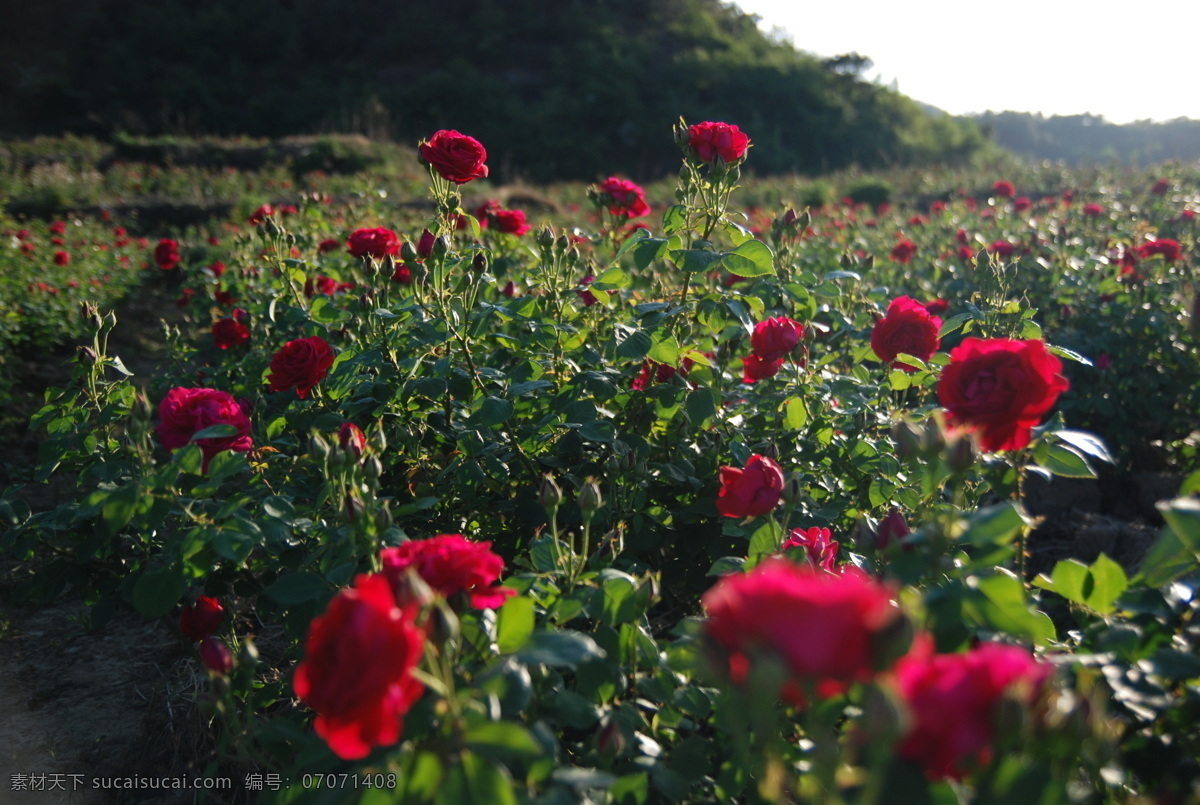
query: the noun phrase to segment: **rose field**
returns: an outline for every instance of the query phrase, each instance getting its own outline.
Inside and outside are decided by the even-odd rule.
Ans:
[[[0,185],[0,402],[4,402],[0,547],[3,714],[55,737],[56,750],[29,749],[0,783],[2,802],[599,803],[757,802],[855,804],[1200,803],[1200,166],[1171,163],[1146,169],[1037,167],[994,155],[966,166],[765,178],[754,174],[754,131],[725,121],[681,122],[662,136],[679,147],[678,176],[640,187],[616,166],[592,184],[500,185],[487,177],[505,158],[465,132],[434,130],[412,150],[356,140],[175,146],[66,139],[4,144]],[[232,779],[228,791],[80,791],[75,799],[42,799],[49,773]],[[75,695],[100,703],[99,733],[66,735]],[[128,722],[139,760],[104,749]],[[48,661],[46,636],[83,650]]]

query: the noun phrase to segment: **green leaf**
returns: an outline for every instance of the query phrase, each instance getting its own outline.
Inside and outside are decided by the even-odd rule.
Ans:
[[[1051,353],[1060,357],[1088,366],[1093,366],[1092,362],[1081,354],[1069,349],[1049,344],[1046,344],[1046,349]]]
[[[669,249],[669,241],[665,239],[651,238],[645,238],[637,241],[632,251],[633,261],[637,268],[644,270],[657,260],[662,259]]]
[[[1086,604],[1092,609],[1102,614],[1108,614],[1113,610],[1115,602],[1128,586],[1127,578],[1121,566],[1102,553],[1091,566],[1089,571],[1093,581],[1093,587],[1091,592],[1087,597]]]
[[[736,247],[732,252],[725,254],[722,260],[723,267],[729,272],[739,276],[749,278],[775,274],[772,252],[767,245],[757,240],[749,240]]]
[[[1056,443],[1040,442],[1033,451],[1035,461],[1041,466],[1058,476],[1077,478],[1097,478],[1096,474],[1083,455],[1073,447],[1066,444]]]
[[[519,596],[511,598],[502,605],[497,614],[497,642],[500,653],[512,653],[520,649],[526,644],[533,632],[535,623],[534,604],[532,599]]]
[[[779,525],[772,520],[768,520],[751,535],[748,556],[752,560],[765,555],[775,553],[780,549],[783,541],[783,535]]]
[[[463,737],[466,744],[472,750],[496,760],[507,760],[526,761],[545,755],[545,750],[527,729],[517,724],[504,722],[484,722],[468,729]]]
[[[515,410],[514,405],[511,401],[493,396],[489,396],[485,399],[480,407],[468,420],[469,424],[476,427],[481,426],[487,427],[498,426],[511,417]]]
[[[184,582],[179,567],[167,566],[144,572],[138,579],[133,588],[131,596],[133,605],[144,618],[151,619],[159,618],[168,614],[180,599],[184,591]]]
[[[119,488],[108,494],[101,508],[101,514],[105,529],[110,536],[114,536],[122,530],[129,522],[141,497],[141,491],[138,483],[134,482]]]
[[[620,246],[614,258],[614,263],[620,259],[623,255],[644,241],[651,239],[649,231],[644,229],[638,229],[633,232]],[[665,244],[665,240],[661,241]]]
[[[788,399],[784,404],[785,422],[789,429],[796,430],[803,428],[807,421],[808,415],[803,402],[800,398],[793,397]]]
[[[640,330],[631,331],[626,330],[623,339],[619,329],[617,335],[618,340],[616,352],[621,357],[634,360],[638,360],[646,356],[654,344],[649,334]]]
[[[604,272],[592,282],[591,288],[601,291],[616,290],[628,287],[631,283],[631,278],[621,269],[615,266],[608,269]]]
[[[436,802],[440,805],[518,805],[511,780],[502,766],[498,766],[478,754],[464,751],[461,755],[461,764],[450,769],[439,790]]]
[[[970,321],[974,316],[970,313],[962,313],[951,318],[943,323],[938,335],[939,339],[943,338],[961,328],[966,322]]]
[[[583,424],[579,429],[579,433],[581,437],[589,441],[606,444],[613,442],[616,436],[616,430],[614,425],[610,422],[606,420],[593,420]]]
[[[1009,501],[985,508],[975,512],[962,521],[966,528],[959,539],[974,545],[1006,545],[1023,529],[1030,525],[1030,520],[1019,504]]]
[[[673,367],[678,365],[680,357],[680,348],[678,340],[672,335],[661,329],[652,336],[652,344],[646,355],[650,359]]]
[[[543,664],[555,667],[564,667],[573,668],[578,664],[587,660],[602,658],[606,655],[592,638],[582,633],[570,630],[556,630],[552,631],[538,631],[534,633],[524,647],[514,655],[519,661],[528,664]]]
[[[1052,587],[1053,591],[1070,601],[1081,604],[1086,603],[1086,594],[1085,589],[1088,583],[1089,570],[1087,566],[1073,559],[1068,559],[1057,562],[1051,574]]]
[[[677,204],[669,207],[664,211],[663,218],[663,227],[664,233],[669,235],[682,230],[687,227],[687,208],[683,205]]]
[[[1195,554],[1200,554],[1200,501],[1193,498],[1181,498],[1176,500],[1159,502],[1156,507],[1163,517],[1167,525],[1180,541],[1184,545]]]
[[[1150,587],[1160,587],[1197,569],[1200,565],[1196,553],[1188,548],[1171,528],[1163,528],[1158,539],[1145,554],[1140,565],[1139,578]]]
[[[722,260],[722,255],[714,251],[695,249],[677,250],[670,252],[671,259],[683,272],[690,274],[703,273]]]
[[[697,388],[689,393],[685,403],[685,407],[688,417],[693,424],[699,425],[716,413],[716,402],[713,392],[706,388]]]
[[[265,590],[264,594],[281,604],[292,605],[314,600],[328,593],[330,589],[329,583],[321,576],[312,572],[300,571],[282,576]]]
[[[1094,434],[1083,431],[1073,430],[1059,430],[1052,433],[1054,437],[1069,444],[1083,454],[1109,464],[1115,463],[1114,459],[1103,440]]]
[[[208,427],[194,433],[190,441],[194,443],[201,439],[218,438],[227,438],[238,434],[239,430],[235,425],[223,423]]]
[[[968,584],[982,594],[987,601],[978,602],[983,617],[992,628],[1028,638],[1039,644],[1044,644],[1055,639],[1055,631],[1053,623],[1045,613],[1031,609],[1027,603],[1024,585],[1012,572],[998,567],[994,575],[983,577],[969,576]]]

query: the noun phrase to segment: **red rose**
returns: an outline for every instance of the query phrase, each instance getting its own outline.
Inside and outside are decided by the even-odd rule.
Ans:
[[[782,468],[770,458],[755,454],[749,458],[744,469],[724,466],[719,469],[721,486],[716,501],[716,507],[721,516],[741,518],[757,516],[771,511],[778,504],[784,483]]]
[[[1093,218],[1101,216],[1104,212],[1104,208],[1100,204],[1094,203],[1089,203],[1082,208],[1083,214],[1087,217],[1091,217]]]
[[[1019,197],[1013,200],[1013,207],[1015,211],[1020,212],[1026,211],[1031,208],[1032,204],[1027,197]]]
[[[223,350],[245,343],[250,339],[250,331],[244,324],[234,318],[222,318],[213,324],[212,333],[216,346]]]
[[[66,229],[66,223],[62,221],[55,221],[50,225],[49,230],[52,234],[59,235],[64,234]]]
[[[893,544],[898,544],[911,532],[902,513],[897,508],[891,508],[889,512],[880,522],[875,535],[875,550],[883,551]]]
[[[983,451],[1018,450],[1029,444],[1032,430],[1052,408],[1060,394],[1069,387],[1058,358],[1047,351],[1044,343],[1038,340],[982,339],[972,337],[966,339],[950,353],[950,362],[944,369],[937,387],[938,402],[948,410],[950,424],[965,427],[977,433]]]
[[[476,139],[453,130],[442,130],[435,133],[428,142],[424,142],[419,145],[419,152],[422,159],[434,168],[439,175],[451,182],[461,185],[476,179],[486,178],[490,172],[485,164],[487,153],[483,145]]]
[[[782,358],[774,360],[765,360],[754,354],[742,358],[743,374],[742,383],[752,384],[760,380],[772,377],[778,373],[784,362]]]
[[[800,344],[805,335],[805,325],[786,317],[775,317],[757,323],[751,336],[751,345],[753,354],[765,362],[780,360],[791,355]]]
[[[696,158],[705,163],[711,163],[719,156],[725,163],[734,163],[744,156],[750,142],[748,137],[737,126],[720,122],[704,122],[690,126],[688,131],[689,147]]]
[[[360,258],[369,256],[381,260],[387,256],[395,254],[400,250],[400,242],[395,232],[382,227],[374,228],[360,228],[351,234],[346,243],[348,251],[354,256]]]
[[[1181,247],[1177,240],[1163,238],[1140,244],[1136,249],[1137,256],[1144,259],[1159,254],[1166,262],[1173,262],[1179,259],[1182,253]]]
[[[1154,195],[1159,196],[1165,195],[1170,188],[1170,182],[1167,178],[1162,178],[1155,183],[1151,189],[1151,193]]]
[[[337,251],[341,245],[340,241],[335,238],[328,238],[321,241],[318,246],[318,253],[323,254]]]
[[[366,438],[362,430],[356,425],[350,422],[345,422],[340,426],[337,436],[339,447],[352,455],[356,460],[361,458],[366,448]]]
[[[504,567],[504,560],[490,549],[491,542],[473,542],[458,534],[445,534],[422,540],[411,540],[393,548],[385,549],[380,556],[384,573],[394,585],[398,585],[406,569],[411,568],[432,588],[448,599],[461,592],[466,594],[472,607],[486,609],[498,607],[517,591],[497,584]]]
[[[890,256],[893,261],[900,264],[907,264],[917,252],[917,247],[913,242],[903,237],[893,248],[890,253]]]
[[[210,637],[204,639],[199,646],[199,655],[202,662],[210,671],[223,676],[227,675],[232,671],[234,662],[232,653],[228,646],[220,639]]]
[[[300,700],[317,713],[313,726],[335,754],[349,761],[367,756],[373,747],[390,745],[401,739],[404,715],[423,693],[423,686],[411,673],[421,660],[425,635],[414,623],[415,610],[398,607],[388,580],[380,574],[357,575],[353,587],[340,591],[323,615],[311,622],[305,644],[305,659],[296,669],[292,685]]]
[[[159,241],[154,251],[154,259],[156,264],[164,271],[172,269],[179,265],[181,260],[178,241],[164,238]]]
[[[234,434],[224,437],[210,437],[197,440],[203,455],[202,470],[206,471],[209,463],[214,456],[222,451],[247,452],[253,447],[250,435],[251,422],[241,405],[225,392],[213,389],[176,387],[170,390],[158,407],[160,422],[155,433],[163,447],[169,450],[181,448],[190,443],[194,434],[216,425],[231,424],[238,430]]]
[[[992,190],[997,196],[1005,198],[1011,198],[1015,192],[1015,188],[1012,182],[1005,180],[999,180],[994,183]]]
[[[65,266],[69,264],[70,260],[70,255],[65,251],[55,251],[53,261],[56,265]]]
[[[715,665],[737,685],[742,683],[757,657],[774,656],[784,663],[791,677],[782,694],[794,700],[797,683],[816,685],[818,695],[831,695],[845,689],[851,683],[870,680],[885,661],[883,633],[903,616],[894,604],[892,592],[853,566],[832,573],[783,559],[769,558],[749,573],[728,574],[701,597],[707,616],[703,627]]]
[[[1001,702],[1007,697],[1029,706],[1040,694],[1052,672],[1052,666],[1039,663],[1023,648],[995,643],[984,643],[965,654],[932,654],[932,640],[923,637],[918,639],[909,655],[898,662],[894,671],[895,685],[910,714],[909,726],[897,749],[899,755],[919,764],[930,778],[962,778],[974,766],[986,765],[991,760],[994,732]]]
[[[215,278],[220,278],[226,270],[225,264],[219,261],[215,261],[206,268]]]
[[[1004,240],[996,240],[986,248],[991,253],[996,254],[1005,259],[1011,258],[1015,250],[1014,244]]]
[[[305,399],[312,388],[325,376],[335,360],[335,354],[331,347],[319,336],[311,336],[298,340],[289,342],[275,354],[270,363],[270,372],[267,379],[271,391],[281,391],[295,387],[298,398]]]
[[[792,530],[781,547],[781,551],[786,553],[793,549],[803,549],[807,562],[814,567],[833,572],[837,557],[839,542],[832,540],[832,532],[826,528],[814,527],[806,530],[797,528]]]
[[[248,219],[248,223],[255,226],[261,223],[269,217],[274,216],[276,211],[271,204],[267,203],[262,205],[251,214]]]
[[[947,311],[949,307],[949,301],[939,298],[938,298],[924,304],[927,311],[932,315],[937,316]]]
[[[499,232],[521,236],[528,232],[531,228],[526,219],[525,212],[518,210],[501,209],[492,213],[492,221]]]
[[[892,363],[899,353],[906,353],[927,362],[938,348],[940,342],[938,334],[943,322],[940,318],[931,314],[926,306],[906,296],[891,301],[885,317],[876,322],[871,337],[871,345],[879,359],[885,363]],[[896,367],[911,372],[917,368],[901,362]]]
[[[202,596],[196,600],[195,604],[185,607],[179,622],[180,629],[184,635],[194,641],[200,641],[212,635],[219,629],[223,619],[224,609],[216,597]]]
[[[611,215],[632,218],[642,217],[649,214],[650,208],[645,199],[645,192],[643,188],[631,181],[614,177],[610,177],[598,185],[601,201],[608,209]]]
[[[406,265],[401,264],[397,266],[391,278],[392,281],[402,284],[412,284],[412,270]]]

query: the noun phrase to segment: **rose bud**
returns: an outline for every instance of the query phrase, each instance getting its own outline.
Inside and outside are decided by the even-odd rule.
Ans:
[[[599,510],[603,505],[602,497],[598,486],[593,479],[589,479],[584,485],[578,498],[578,504],[583,516],[585,522],[590,521],[595,512]]]
[[[421,258],[427,258],[432,254],[435,241],[435,237],[430,230],[424,229],[416,247],[417,256]]]
[[[199,648],[199,655],[202,662],[211,672],[224,676],[229,674],[233,667],[233,654],[227,645],[219,639],[210,637],[203,640]]]
[[[356,425],[350,422],[345,422],[340,426],[337,436],[339,447],[350,454],[357,460],[361,458],[366,448],[366,437],[362,430]]]
[[[563,498],[561,490],[552,477],[546,474],[543,479],[539,492],[539,503],[543,508],[549,512],[556,511],[561,504]]]
[[[898,509],[892,508],[880,523],[876,533],[876,539],[875,544],[876,550],[886,550],[892,543],[898,543],[911,532],[903,516]]]

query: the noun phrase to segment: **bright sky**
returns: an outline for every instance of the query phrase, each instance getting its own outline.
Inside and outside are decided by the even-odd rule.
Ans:
[[[744,12],[760,15],[762,30],[782,29],[797,48],[825,57],[856,51],[875,62],[864,76],[888,85],[895,80],[901,93],[954,114],[1006,110],[1068,115],[1091,112],[1118,124],[1140,119],[1166,120],[1178,117],[1200,118],[1200,69],[1193,37],[1200,28],[1200,0],[1081,1],[1075,0],[857,0],[809,2],[802,0],[735,0]]]

